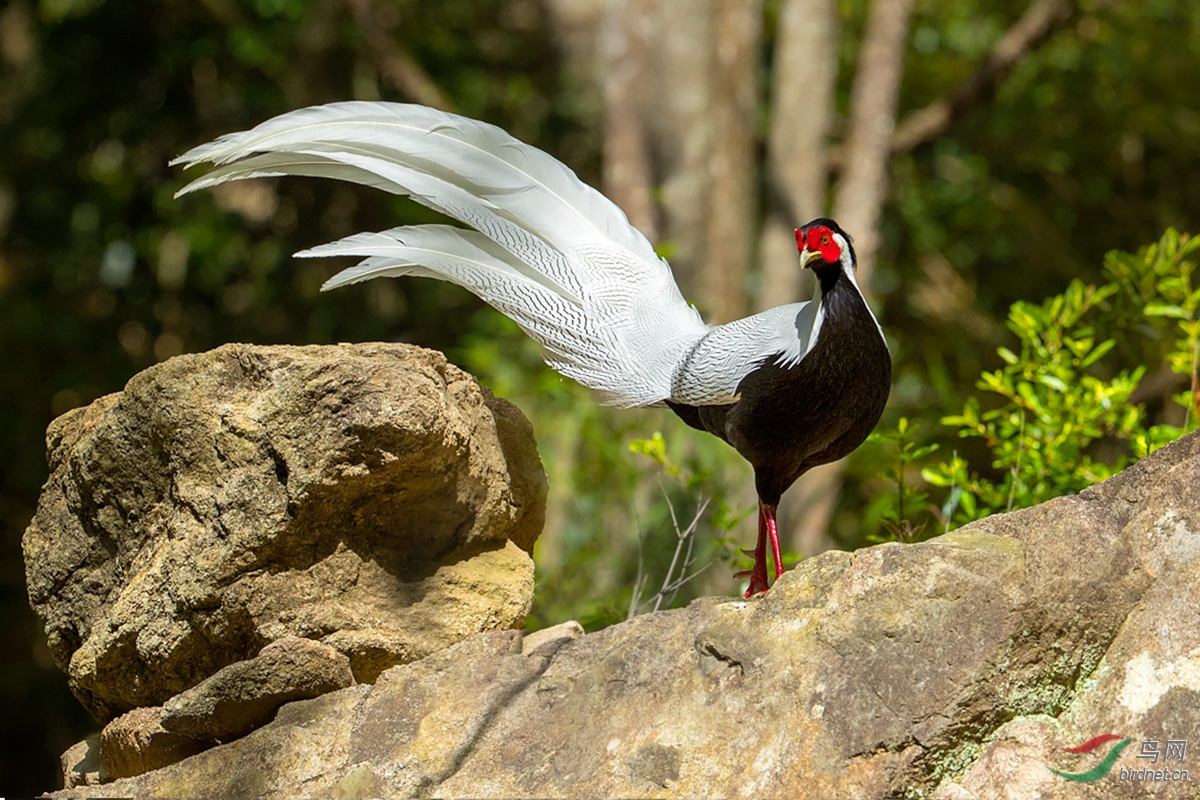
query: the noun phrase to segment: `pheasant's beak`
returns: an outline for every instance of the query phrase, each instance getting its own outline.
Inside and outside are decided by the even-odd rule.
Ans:
[[[806,248],[800,252],[800,261],[802,269],[805,268],[811,268],[812,264],[815,260],[820,259],[821,255],[819,251],[811,251]]]

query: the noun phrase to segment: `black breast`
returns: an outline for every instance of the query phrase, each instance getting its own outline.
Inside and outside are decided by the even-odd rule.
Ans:
[[[669,405],[687,424],[712,433],[732,444],[754,467],[758,494],[765,503],[776,505],[782,493],[809,468],[842,458],[861,444],[875,426],[883,410],[890,388],[892,360],[864,298],[839,268],[821,277],[824,318],[815,346],[795,367],[783,368],[775,358],[747,375],[738,387],[740,401],[726,406],[700,406]]]

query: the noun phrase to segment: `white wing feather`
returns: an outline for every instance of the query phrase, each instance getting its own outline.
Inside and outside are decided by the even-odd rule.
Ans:
[[[669,268],[617,206],[548,154],[522,143],[495,126],[421,106],[384,103],[351,102],[301,109],[191,150],[171,163],[213,162],[218,167],[186,186],[181,194],[233,180],[288,175],[336,178],[406,195],[475,229],[467,230],[444,225],[413,226],[356,235],[297,254],[303,256],[355,255],[365,259],[329,280],[326,289],[377,277],[416,276],[437,278],[462,285],[511,318],[544,348],[548,365],[600,393],[603,403],[624,406],[652,405],[668,400],[697,405],[733,403],[740,380],[766,359],[781,352],[803,358],[820,324],[802,303],[711,329],[683,299]]]

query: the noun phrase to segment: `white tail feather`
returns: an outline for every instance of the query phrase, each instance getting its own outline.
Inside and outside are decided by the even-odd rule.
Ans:
[[[462,285],[511,318],[544,347],[547,364],[599,392],[606,403],[625,406],[648,405],[671,399],[675,372],[709,329],[683,298],[667,265],[613,203],[577,178],[570,169],[541,151],[519,142],[495,126],[420,106],[356,102],[301,109],[193,149],[171,163],[213,162],[219,167],[186,186],[180,194],[234,180],[281,175],[304,175],[342,179],[405,195],[472,227],[478,232],[440,225],[406,227],[375,234],[360,234],[297,254],[306,256],[355,255],[366,259],[329,280],[324,289],[384,276],[430,276]],[[706,402],[729,402],[738,381],[730,379],[704,397]]]
[[[445,262],[446,267],[433,269],[437,276],[452,281],[457,261],[469,273],[484,279],[489,272],[497,274],[494,280],[530,282],[555,293],[575,305],[581,305],[575,290],[563,286],[545,272],[534,269],[492,239],[478,232],[444,225],[403,226],[379,233],[362,233],[296,253],[296,257],[368,256],[372,264],[368,267],[366,262],[338,273],[321,287],[323,291],[377,277],[395,277],[385,265],[404,264],[432,266],[431,262],[436,263]],[[468,288],[474,288],[474,283],[455,281]],[[490,297],[480,295],[483,300],[490,302]]]
[[[560,245],[605,239],[646,260],[659,261],[650,244],[607,198],[578,179],[574,172],[546,153],[518,141],[496,126],[418,105],[362,102],[345,102],[303,109],[273,118],[248,131],[230,134],[192,149],[172,162],[189,166],[206,161],[221,165],[258,153],[299,153],[324,150],[330,158],[358,157],[409,167],[417,172],[446,179],[480,199],[492,200],[504,213],[530,231],[540,232]],[[342,175],[341,179],[358,180],[358,176]]]

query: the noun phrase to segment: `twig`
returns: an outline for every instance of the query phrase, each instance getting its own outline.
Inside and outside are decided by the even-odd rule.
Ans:
[[[660,590],[656,593],[654,611],[659,610],[663,600],[671,585],[679,559],[682,550],[686,541],[694,535],[700,519],[710,502],[708,498],[703,499],[692,521],[685,530],[680,530],[677,517],[672,503],[663,487],[663,493],[668,505],[677,537],[677,545]],[[686,571],[687,561],[686,559],[682,571]]]
[[[638,529],[638,567],[626,619],[629,620],[636,616],[640,603],[640,596],[648,577],[644,572],[643,543],[643,536],[640,523]]]
[[[949,533],[951,528],[952,520],[955,508],[951,508],[950,513],[944,515],[944,529],[943,533]],[[954,493],[957,486],[957,480],[958,472],[956,468],[953,474],[949,490],[948,499],[954,497]],[[952,451],[952,463],[957,460],[957,450]]]
[[[681,569],[681,574],[685,573],[692,562],[692,556],[696,538],[694,533],[687,538],[687,551],[684,557],[683,565]],[[678,590],[690,577],[685,580],[677,581],[672,587],[672,592],[671,596],[667,602],[668,606],[673,606],[678,593]]]
[[[701,574],[714,564],[721,560],[717,558],[714,558],[691,574],[683,576],[678,580],[669,586],[667,590],[677,593],[680,588]],[[673,602],[674,594],[673,594],[670,602]]]
[[[692,562],[695,537],[699,522],[711,502],[711,498],[702,498],[694,516],[686,528],[681,529],[676,511],[660,477],[660,488],[666,501],[677,538],[676,548],[660,589],[653,595],[644,601],[640,601],[641,591],[648,577],[643,574],[641,539],[639,534],[639,567],[628,618],[635,616],[643,606],[654,603],[652,611],[658,611],[669,593],[671,595],[668,605],[672,604],[679,589],[714,563],[716,559],[693,573],[687,574],[688,568]],[[678,570],[680,578],[674,578]]]
[[[1006,510],[1006,512],[1012,512],[1015,500],[1016,487],[1019,479],[1020,469],[1020,464],[1024,451],[1025,442],[1024,439],[1026,416],[1026,412],[1024,408],[1021,411],[1021,423],[1018,436],[1018,444],[1017,459],[1010,469],[1010,490]]]
[[[1184,425],[1185,430],[1190,428],[1193,413],[1200,419],[1200,342],[1192,341],[1192,348],[1191,378],[1190,387],[1192,398],[1192,405],[1186,411]]]

